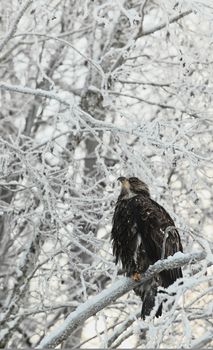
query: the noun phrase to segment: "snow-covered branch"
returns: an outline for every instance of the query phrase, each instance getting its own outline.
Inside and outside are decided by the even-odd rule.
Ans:
[[[45,348],[54,348],[68,337],[76,328],[90,317],[96,314],[96,313],[112,303],[117,299],[135,287],[139,284],[143,284],[155,275],[165,269],[177,268],[191,262],[199,261],[205,258],[206,254],[205,252],[196,253],[188,254],[183,254],[179,252],[165,260],[161,260],[157,262],[147,270],[140,283],[135,282],[129,278],[124,277],[117,281],[113,285],[94,297],[90,299],[80,306],[66,318],[66,319],[60,326],[53,330],[47,335],[43,339],[37,347],[38,349]]]
[[[70,106],[70,104],[65,100],[61,98],[56,94],[52,92],[46,91],[42,89],[35,89],[27,87],[16,85],[12,85],[7,83],[1,82],[0,83],[0,89],[13,92],[26,94],[31,95],[38,96],[46,98],[53,99],[57,101],[66,106]]]
[[[132,324],[136,318],[140,316],[140,311],[135,314],[136,315],[131,315],[123,322],[119,325],[117,326],[112,335],[108,338],[107,343],[107,345],[110,349],[115,340],[117,340],[119,336],[125,332]],[[114,346],[115,348],[115,345]]]
[[[176,22],[186,16],[192,13],[192,10],[188,10],[173,17],[167,22],[165,22],[152,28],[145,30],[136,38],[138,38],[142,36],[146,36],[154,33],[164,28],[169,24],[175,23]]]
[[[12,23],[11,27],[0,44],[0,53],[4,47],[16,31],[17,29],[18,24],[22,17],[24,13],[33,1],[34,0],[28,0],[24,2],[19,11],[13,23]]]
[[[197,339],[192,342],[191,349],[200,349],[204,348],[207,344],[211,342],[213,338],[213,331],[207,331],[206,333]]]

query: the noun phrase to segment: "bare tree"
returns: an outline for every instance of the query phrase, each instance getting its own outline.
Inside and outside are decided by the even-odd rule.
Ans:
[[[211,232],[212,226],[212,106],[212,53],[211,46],[213,9],[210,1],[182,1],[122,0],[110,1],[41,0],[2,2],[0,22],[0,136],[1,158],[0,181],[0,260],[1,264],[0,317],[0,347],[52,346],[73,347],[92,345],[115,348],[128,343],[128,347],[210,347],[212,336],[212,278],[211,274],[212,254]],[[153,314],[143,322],[139,317],[140,301],[131,290],[134,286],[133,282],[120,276],[120,271],[115,266],[111,251],[110,234],[112,214],[119,190],[115,180],[120,175],[134,175],[144,180],[151,187],[152,196],[166,208],[175,220],[184,245],[184,255],[176,257],[174,261],[185,268],[182,283],[168,287],[171,296],[161,318],[154,320]],[[147,278],[159,268],[172,265],[169,259],[148,272]],[[85,333],[89,323],[95,327],[94,334]],[[60,323],[64,331],[55,338]],[[172,296],[175,288],[176,298]],[[69,320],[73,321],[71,330]]]

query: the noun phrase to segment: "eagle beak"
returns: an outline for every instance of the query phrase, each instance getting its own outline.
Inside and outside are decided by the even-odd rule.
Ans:
[[[119,177],[117,180],[121,183],[122,187],[127,188],[125,189],[129,189],[129,182],[127,178],[123,177]]]
[[[124,177],[120,177],[116,180],[122,183],[126,178]]]

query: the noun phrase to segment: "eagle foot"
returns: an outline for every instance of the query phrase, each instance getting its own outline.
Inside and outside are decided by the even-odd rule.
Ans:
[[[141,278],[141,274],[138,272],[133,272],[131,276],[131,278],[135,281],[139,281]]]

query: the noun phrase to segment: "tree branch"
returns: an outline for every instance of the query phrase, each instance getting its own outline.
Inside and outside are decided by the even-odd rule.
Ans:
[[[204,347],[209,343],[212,341],[213,337],[213,331],[208,331],[205,333],[200,337],[192,342],[191,347],[191,349],[200,349]]]
[[[29,33],[25,32],[27,33],[21,33],[21,35],[26,36],[34,36],[47,38],[49,40],[54,40],[59,42],[69,47],[70,47],[87,61],[97,70],[104,80],[104,72],[101,66],[93,60],[84,54],[68,41],[60,38],[58,36],[54,36],[48,35],[44,33]],[[7,41],[11,39],[12,35],[14,32],[11,34],[10,34],[7,40]],[[33,0],[29,1],[32,2],[32,1]],[[1,59],[2,61],[2,56]],[[0,47],[1,49],[1,45]]]
[[[121,278],[110,287],[97,295],[93,298],[88,300],[83,304],[79,306],[76,310],[69,315],[61,325],[46,335],[37,347],[37,349],[48,348],[54,348],[70,336],[77,327],[89,318],[94,315],[101,310],[112,303],[117,299],[135,287],[144,283],[163,270],[167,269],[171,269],[175,268],[180,267],[190,262],[194,262],[202,260],[206,257],[206,253],[204,251],[199,253],[185,254],[178,252],[173,256],[166,259],[157,261],[154,265],[150,266],[146,273],[144,274],[142,282],[136,282],[129,278],[125,277]]]
[[[188,10],[173,17],[167,22],[162,23],[150,29],[144,30],[143,32],[141,25],[140,26],[139,30],[135,36],[134,36],[133,40],[137,41],[138,39],[142,37],[147,36],[156,32],[159,31],[164,28],[169,24],[176,22],[182,18],[192,13],[192,10]],[[111,72],[115,71],[115,69],[122,65],[122,64],[124,60],[123,55],[123,50],[118,57],[116,61],[113,65],[111,69]],[[129,50],[129,48],[130,47],[126,46],[125,50]]]
[[[16,31],[17,29],[18,24],[24,13],[33,1],[34,0],[27,0],[20,9],[20,10],[17,15],[15,19],[13,24],[8,32],[5,37],[0,44],[0,51],[1,51],[11,38]]]
[[[59,97],[59,96],[52,92],[46,91],[48,90],[30,88],[28,87],[24,87],[20,85],[12,85],[7,83],[1,82],[0,83],[0,89],[8,91],[13,91],[13,92],[26,94],[43,97],[46,98],[53,99],[68,107],[70,107],[70,104],[63,99]]]
[[[133,316],[131,315],[115,329],[113,333],[107,340],[107,346],[108,348],[112,348],[112,344],[114,348],[114,346],[113,344],[120,336],[122,334],[130,327],[137,317],[138,318],[140,315],[140,310],[138,313]]]
[[[198,116],[196,113],[192,113],[188,111],[185,109],[177,108],[174,106],[160,103],[152,101],[147,100],[139,97],[135,95],[132,95],[127,93],[123,93],[115,91],[113,91],[109,90],[108,92],[109,94],[119,96],[126,97],[138,100],[139,101],[147,104],[153,106],[157,106],[163,109],[169,109],[174,111],[178,111],[182,113],[187,114],[195,118],[198,118]]]
[[[169,24],[176,22],[182,18],[192,13],[192,10],[188,10],[173,17],[167,22],[165,22],[150,29],[144,31],[137,36],[137,39],[141,37],[142,36],[146,36],[154,33],[164,28]]]

